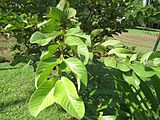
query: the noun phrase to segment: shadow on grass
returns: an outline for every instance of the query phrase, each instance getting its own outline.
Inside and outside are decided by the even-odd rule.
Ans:
[[[14,68],[0,68],[0,71],[7,70],[13,70],[23,68],[21,67],[16,67]]]
[[[6,102],[4,102],[0,103],[0,111],[2,111],[8,107],[18,105],[16,104],[21,104],[23,101],[23,103],[27,101],[28,98],[22,98],[24,99],[17,100]]]

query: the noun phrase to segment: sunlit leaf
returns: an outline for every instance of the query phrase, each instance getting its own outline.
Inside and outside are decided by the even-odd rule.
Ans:
[[[84,118],[83,117],[85,113],[85,107],[83,102],[78,95],[76,89],[74,85],[68,78],[63,77],[57,82],[56,82],[54,95],[55,99],[55,102],[62,106],[67,112],[78,119]]]
[[[77,51],[78,55],[82,61],[85,65],[88,63],[89,59],[89,52],[87,47],[82,40],[78,37],[72,36],[68,36],[65,41],[66,44],[70,46],[77,46]]]
[[[32,115],[36,117],[42,110],[51,105],[55,102],[54,98],[53,96],[55,87],[54,87],[57,80],[56,78],[51,78],[53,79],[48,80],[41,84],[38,88],[33,94],[30,99],[29,104],[29,110],[31,114]]]
[[[33,34],[32,35],[30,39],[31,44],[32,43],[36,43],[42,46],[43,46],[47,45],[50,41],[55,39],[57,36],[65,34],[61,31],[55,31],[51,33],[45,34],[38,31]]]
[[[88,78],[87,71],[85,67],[81,61],[76,58],[67,58],[69,59],[65,59],[64,61],[66,64],[75,75],[77,80],[78,85],[78,89],[80,89],[80,85],[81,86],[80,84],[82,83],[82,85],[87,86]]]
[[[35,81],[35,86],[37,87],[45,81],[46,81],[48,77],[52,71],[54,67],[61,63],[63,61],[60,59],[56,59],[48,58],[50,59],[46,59],[39,62],[36,72]]]

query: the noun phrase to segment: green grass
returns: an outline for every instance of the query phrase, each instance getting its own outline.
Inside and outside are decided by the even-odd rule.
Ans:
[[[61,107],[57,105],[53,105],[49,107],[38,115],[36,119],[30,115],[28,108],[28,102],[31,95],[34,91],[35,90],[34,85],[34,74],[33,70],[31,66],[27,66],[23,67],[20,65],[13,67],[11,66],[7,63],[1,63],[0,66],[0,97],[1,95],[0,104],[0,120],[68,120],[72,119]]]

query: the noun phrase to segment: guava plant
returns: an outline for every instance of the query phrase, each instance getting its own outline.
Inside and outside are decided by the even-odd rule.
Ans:
[[[68,2],[65,0],[61,0],[57,6],[50,8],[50,11],[46,18],[49,18],[37,26],[40,27],[40,31],[33,33],[30,39],[30,42],[42,46],[42,52],[40,60],[36,71],[35,80],[36,91],[35,91],[30,99],[29,104],[29,109],[31,114],[36,117],[42,110],[54,103],[56,103],[63,107],[67,112],[76,118],[79,119],[83,118],[85,111],[85,107],[83,101],[78,94],[79,93],[84,90],[87,85],[88,79],[87,71],[85,65],[89,62],[90,54],[88,48],[91,44],[90,36],[85,34],[79,27],[73,27],[75,22],[74,19],[76,14],[76,10],[70,7]]]

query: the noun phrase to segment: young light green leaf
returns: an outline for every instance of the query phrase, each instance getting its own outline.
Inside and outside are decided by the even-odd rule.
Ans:
[[[76,16],[76,10],[73,8],[68,8],[64,10],[64,14],[66,15],[68,19],[73,18]]]
[[[111,46],[117,47],[118,46],[122,46],[122,45],[121,41],[115,40],[108,40],[106,41],[100,45],[104,47]]]
[[[56,87],[54,87],[57,80],[56,78],[51,78],[51,79],[46,81],[42,83],[39,87],[33,94],[30,99],[29,104],[29,110],[32,116],[33,115],[35,118],[42,110],[51,105],[55,102],[53,95],[54,93],[54,88]]]
[[[108,115],[106,116],[102,116],[97,120],[116,120],[117,118],[117,116],[113,115]]]
[[[68,36],[65,41],[66,44],[70,46],[77,46],[77,51],[78,55],[84,64],[85,65],[88,63],[89,59],[89,52],[87,47],[82,40],[78,37],[72,36]]]
[[[55,39],[57,36],[65,34],[61,31],[55,31],[51,33],[45,34],[38,31],[33,34],[32,35],[30,39],[31,44],[32,43],[36,43],[42,46],[43,46],[47,45],[50,41]]]
[[[62,60],[60,59],[56,59],[48,58],[50,59],[46,59],[41,61],[40,62],[38,65],[35,77],[35,86],[38,87],[40,86],[38,85],[40,85],[45,81],[46,81],[48,77],[52,71],[53,68],[62,62]]]
[[[130,62],[135,61],[137,59],[138,55],[139,54],[133,54],[130,59]]]
[[[58,81],[55,86],[55,93],[54,91],[55,102],[62,106],[67,112],[78,119],[84,118],[83,117],[85,113],[85,107],[83,102],[78,95],[76,89],[74,85],[68,78],[62,77],[61,80]]]
[[[78,90],[80,90],[80,85],[81,87],[80,83],[83,83],[81,84],[87,86],[88,78],[87,72],[86,68],[81,61],[76,58],[67,58],[69,59],[65,59],[64,61],[66,64],[75,75],[77,80],[78,86]]]
[[[109,67],[116,68],[117,62],[116,63],[116,58],[114,57],[108,57],[104,59],[104,62],[105,66]]]
[[[132,55],[132,52],[129,50],[125,48],[114,48],[116,49],[111,49],[108,53],[109,55],[114,54],[118,56],[119,57],[123,58],[127,58],[127,57]]]
[[[56,7],[57,8],[62,11],[63,11],[66,3],[66,0],[60,0],[60,1]]]

